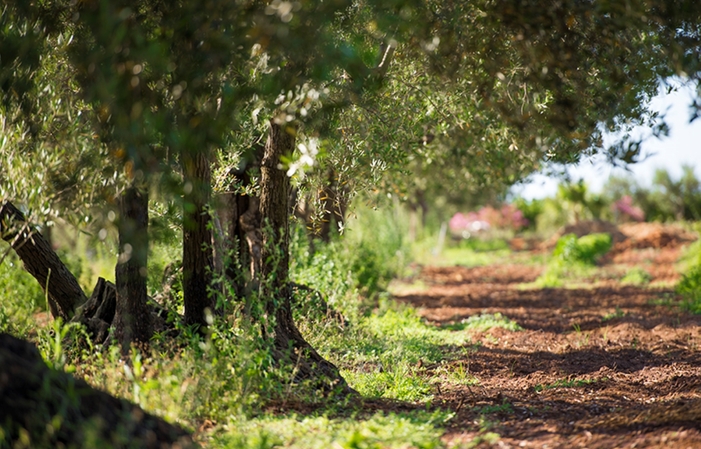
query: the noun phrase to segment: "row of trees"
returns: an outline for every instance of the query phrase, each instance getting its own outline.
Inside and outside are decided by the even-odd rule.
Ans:
[[[116,227],[120,249],[116,272],[116,333],[126,350],[131,342],[149,342],[155,318],[146,299],[149,209],[154,203],[178,203],[182,210],[184,322],[206,328],[206,310],[225,312],[227,304],[215,304],[213,292],[224,290],[230,303],[241,300],[278,360],[298,360],[299,376],[327,379],[324,384],[348,390],[334,366],[319,356],[305,341],[292,320],[288,267],[288,231],[292,192],[308,206],[304,214],[313,232],[325,233],[333,216],[342,228],[346,200],[358,191],[395,192],[423,208],[427,192],[456,185],[468,190],[508,184],[535,170],[543,160],[572,161],[593,151],[607,151],[611,159],[634,160],[639,147],[629,140],[602,149],[602,132],[653,122],[661,133],[665,129],[645,107],[663,79],[676,73],[697,79],[701,6],[693,1],[634,0],[629,2],[516,0],[504,2],[388,1],[280,1],[182,0],[171,5],[160,0],[6,2],[0,20],[1,165],[0,197],[26,206],[33,216],[25,217],[8,202],[2,208],[3,236],[18,251],[32,249],[41,236],[34,227],[12,228],[10,224],[61,219]],[[47,288],[53,315],[71,319],[86,296],[81,293],[69,298],[55,288],[72,277],[42,264],[36,277]],[[213,187],[229,192],[220,202]],[[233,259],[226,267],[216,261]]]

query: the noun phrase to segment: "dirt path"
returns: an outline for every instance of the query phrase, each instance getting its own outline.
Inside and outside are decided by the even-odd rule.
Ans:
[[[533,281],[543,268],[524,265],[502,265],[472,268],[458,267],[423,267],[420,277],[428,287],[404,293],[396,298],[416,307],[427,320],[438,325],[450,325],[483,313],[500,313],[519,324],[524,330],[513,331],[497,328],[473,335],[473,341],[481,343],[449,363],[456,369],[468,370],[476,379],[476,385],[442,385],[435,399],[457,413],[444,437],[449,446],[480,439],[484,442],[478,447],[575,448],[637,448],[646,447],[701,448],[701,317],[689,315],[673,305],[674,291],[670,288],[624,286],[614,281],[599,283],[589,288],[565,289],[523,289],[519,284]],[[673,265],[679,254],[679,247],[639,248],[629,245],[607,261],[612,270],[645,263],[655,282],[666,281],[671,284],[677,275]],[[426,367],[428,375],[436,367]]]

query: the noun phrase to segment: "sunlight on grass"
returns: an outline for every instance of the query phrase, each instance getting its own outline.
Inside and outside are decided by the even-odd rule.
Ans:
[[[462,321],[465,330],[483,332],[493,328],[503,328],[512,331],[518,331],[523,329],[517,323],[497,312],[494,314],[482,314],[470,317]]]
[[[436,363],[444,359],[447,348],[462,346],[470,342],[469,334],[461,330],[447,330],[425,324],[413,309],[389,302],[382,306],[386,310],[362,318],[361,322],[342,333],[334,332],[310,337],[324,355],[338,361],[344,376],[353,388],[368,397],[382,397],[410,401],[425,401],[431,398],[431,381],[417,371],[417,365]]]
[[[445,248],[440,255],[427,255],[423,262],[436,266],[454,266],[456,265],[468,267],[482,266],[501,263],[506,260],[512,252],[507,249],[503,249],[492,251],[484,252],[463,248]]]
[[[469,373],[469,362],[465,361],[459,361],[461,362],[450,364],[441,364],[435,371],[432,380],[433,383],[438,384],[446,383],[447,384],[467,386],[475,386],[480,384],[479,378]]]
[[[541,392],[545,390],[563,388],[575,388],[582,387],[590,385],[597,383],[600,379],[572,379],[570,380],[562,379],[554,382],[550,384],[537,384],[534,388],[536,392]],[[600,381],[605,381],[608,379],[604,378]]]
[[[377,398],[381,397],[410,402],[423,402],[432,399],[431,384],[427,378],[421,376],[412,369],[404,365],[394,367],[388,367],[386,371],[370,372],[348,371],[343,369],[342,374],[349,384],[364,397]]]
[[[262,449],[275,448],[303,449],[352,448],[368,448],[397,449],[404,448],[431,449],[444,447],[440,440],[443,425],[454,415],[443,411],[419,412],[408,414],[386,414],[378,413],[367,419],[333,419],[325,416],[317,417],[307,417],[294,415],[282,417],[263,417],[251,420],[233,421],[224,426],[212,439],[213,446],[231,449]]]

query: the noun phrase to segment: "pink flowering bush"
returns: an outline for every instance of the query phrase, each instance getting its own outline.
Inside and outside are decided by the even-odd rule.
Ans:
[[[641,222],[645,220],[645,215],[642,209],[638,207],[633,205],[633,200],[628,194],[612,204],[612,209],[614,213],[618,218]]]
[[[468,236],[472,233],[487,231],[493,228],[513,230],[519,230],[529,224],[528,220],[524,217],[522,212],[515,206],[510,204],[505,204],[499,209],[489,206],[485,206],[477,211],[473,211],[466,214],[460,213],[456,213],[451,219],[449,223],[450,230],[455,234],[459,235]]]

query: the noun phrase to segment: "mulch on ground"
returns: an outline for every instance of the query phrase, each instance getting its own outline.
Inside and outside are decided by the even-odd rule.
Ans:
[[[473,334],[474,345],[464,358],[448,362],[466,368],[479,382],[473,386],[441,385],[436,391],[434,403],[455,411],[444,438],[448,446],[466,444],[481,436],[484,441],[477,447],[576,448],[614,448],[701,447],[701,317],[688,314],[674,304],[677,299],[672,286],[679,276],[675,266],[683,246],[693,240],[694,236],[679,228],[642,224],[623,227],[620,232],[628,237],[620,240],[604,263],[618,270],[641,265],[652,275],[652,284],[645,286],[622,285],[611,279],[583,288],[524,289],[522,284],[535,281],[543,267],[522,265],[506,265],[482,267],[424,267],[419,276],[428,287],[397,295],[398,300],[415,306],[426,320],[437,325],[450,325],[483,313],[500,313],[519,324],[524,330],[514,332],[499,328]],[[499,440],[490,442],[486,432],[498,433]]]

